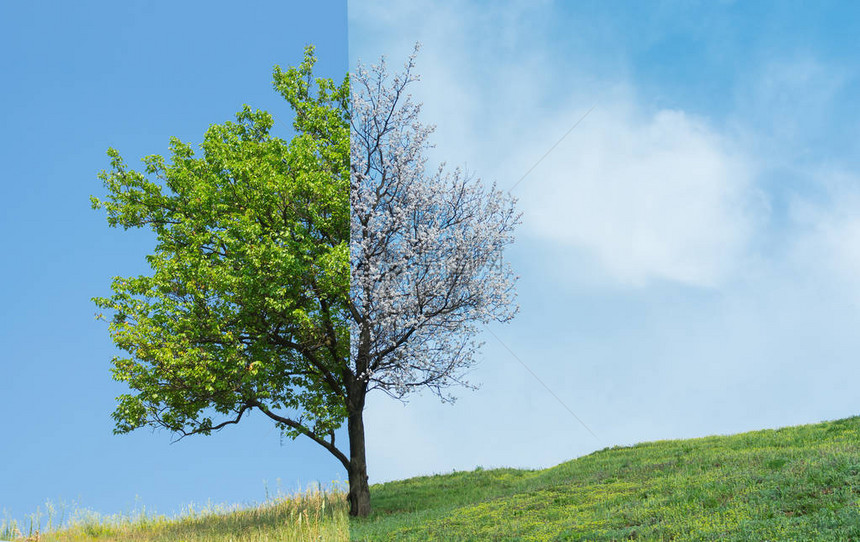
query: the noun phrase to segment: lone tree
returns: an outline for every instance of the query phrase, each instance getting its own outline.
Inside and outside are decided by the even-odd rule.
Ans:
[[[419,79],[413,73],[416,48],[402,73],[389,78],[384,62],[368,70],[360,65],[353,79],[351,126],[351,305],[351,372],[357,375],[347,405],[352,460],[363,477],[349,480],[360,485],[359,501],[352,503],[361,511],[369,510],[364,453],[362,412],[366,393],[377,388],[398,399],[419,388],[429,388],[444,401],[454,399],[445,390],[452,385],[469,385],[462,376],[473,363],[478,344],[474,341],[478,322],[506,321],[514,317],[513,290],[515,279],[508,264],[502,262],[503,249],[513,241],[513,229],[520,220],[511,197],[456,170],[447,174],[444,165],[427,172],[425,155],[433,128],[419,123],[420,104],[413,104],[406,88]]]
[[[127,383],[132,393],[118,396],[115,433],[123,433],[145,426],[163,427],[182,435],[207,434],[238,422],[252,410],[259,410],[292,439],[303,434],[333,454],[348,471],[350,514],[364,517],[370,510],[362,412],[367,392],[377,387],[398,398],[420,385],[438,392],[458,381],[473,359],[475,321],[510,318],[511,272],[498,260],[517,220],[511,201],[458,173],[425,175],[423,154],[430,129],[417,124],[418,109],[403,92],[414,79],[411,65],[388,85],[384,66],[355,76],[360,91],[350,98],[349,77],[338,86],[329,79],[313,78],[314,50],[309,46],[300,67],[274,71],[274,86],[293,108],[295,136],[289,143],[270,134],[274,122],[270,114],[244,107],[236,120],[208,128],[198,157],[190,145],[171,138],[171,162],[158,155],[146,156],[144,173],[129,169],[116,151],[110,148],[111,170],[100,175],[108,192],[105,202],[92,197],[94,208],[104,207],[111,227],[150,227],[158,240],[153,254],[147,257],[153,274],[112,280],[112,296],[93,298],[97,306],[114,312],[109,328],[114,343],[129,355],[112,359],[114,379]],[[349,452],[336,444],[335,431],[347,421]]]

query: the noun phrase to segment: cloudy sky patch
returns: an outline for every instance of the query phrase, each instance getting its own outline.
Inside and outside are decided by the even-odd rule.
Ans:
[[[493,327],[503,346],[490,333],[474,379],[484,384],[478,392],[462,391],[456,405],[441,405],[431,396],[419,396],[405,406],[373,397],[367,414],[372,477],[377,480],[476,466],[547,466],[609,445],[774,427],[854,415],[859,407],[847,383],[860,376],[856,363],[860,261],[860,184],[856,172],[858,110],[850,97],[857,85],[849,50],[855,46],[843,2],[809,14],[774,2],[766,8],[726,3],[699,7],[669,1],[637,8],[626,4],[436,2],[430,3],[350,2],[350,61],[372,62],[384,53],[393,69],[403,61],[417,40],[423,45],[416,66],[423,79],[412,92],[424,105],[424,122],[437,124],[431,160],[462,166],[488,181],[513,188],[525,216],[517,244],[508,254],[520,275],[521,313],[511,325]],[[594,438],[519,362],[531,368],[600,438]],[[593,106],[587,117],[542,160],[543,155]]]

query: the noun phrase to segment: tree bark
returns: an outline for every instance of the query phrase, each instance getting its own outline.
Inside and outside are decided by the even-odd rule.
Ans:
[[[350,460],[348,469],[349,485],[348,499],[350,507],[350,516],[363,517],[368,515],[371,510],[365,451],[365,439],[363,419],[363,408],[359,408],[354,411],[350,412],[348,418],[348,430],[350,445]]]

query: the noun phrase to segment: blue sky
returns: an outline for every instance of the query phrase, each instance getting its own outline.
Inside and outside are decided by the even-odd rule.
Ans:
[[[860,206],[858,78],[859,8],[853,3],[769,2],[362,2],[342,3],[257,3],[253,9],[226,3],[105,3],[0,6],[1,102],[6,104],[0,223],[6,242],[0,274],[4,348],[0,364],[0,509],[20,518],[48,499],[69,501],[107,513],[128,511],[137,504],[169,513],[190,502],[247,502],[264,498],[263,479],[286,488],[343,477],[340,466],[314,443],[286,442],[259,416],[216,435],[170,443],[170,434],[145,431],[114,437],[109,415],[122,388],[110,379],[109,362],[115,350],[89,298],[107,293],[111,276],[142,273],[153,241],[146,233],[108,229],[103,214],[89,209],[88,195],[102,193],[96,173],[107,166],[106,147],[115,146],[131,164],[146,154],[166,152],[169,135],[198,143],[209,123],[227,121],[245,103],[267,110],[289,125],[289,111],[270,87],[271,67],[298,63],[305,43],[317,44],[320,73],[339,78],[358,58],[371,63],[384,53],[396,68],[421,40],[415,96],[425,103],[424,120],[437,125],[432,159],[464,166],[503,188],[511,186],[593,105],[592,113],[514,189],[525,217],[510,257],[518,273],[521,312],[513,324],[491,328],[598,436],[593,438],[490,334],[472,379],[484,384],[478,392],[462,391],[455,405],[442,405],[433,396],[418,396],[405,406],[382,395],[370,398],[366,419],[370,482],[483,466],[544,467],[608,446],[812,422],[857,414],[860,338]]]
[[[208,124],[230,120],[243,103],[272,112],[284,127],[291,123],[289,106],[271,87],[272,66],[298,64],[306,44],[317,45],[318,73],[341,80],[348,69],[346,4],[343,0],[308,3],[258,2],[248,7],[229,2],[115,2],[37,3],[5,2],[0,5],[0,100],[5,106],[0,148],[4,164],[0,189],[5,208],[0,214],[4,245],[0,275],[2,311],[0,373],[0,511],[21,519],[47,500],[72,502],[106,513],[127,512],[139,504],[168,514],[188,503],[257,501],[265,499],[264,479],[273,491],[279,478],[289,492],[317,480],[343,479],[342,466],[311,443],[286,441],[282,448],[278,432],[260,418],[210,437],[190,438],[171,445],[169,433],[144,430],[125,436],[111,435],[114,397],[124,390],[110,379],[109,361],[115,353],[104,322],[95,321],[91,297],[108,294],[111,277],[148,271],[144,258],[154,246],[148,233],[108,228],[103,212],[90,209],[89,194],[104,194],[96,173],[108,167],[106,148],[115,146],[131,165],[147,154],[166,153],[170,135],[198,144]]]
[[[491,334],[486,334],[483,360],[470,379],[484,383],[478,392],[463,391],[453,407],[421,395],[404,407],[379,397],[369,401],[367,417],[370,476],[375,481],[480,466],[545,467],[610,445],[727,433],[846,417],[860,412],[857,393],[860,310],[860,110],[855,96],[860,95],[860,8],[849,2],[468,2],[350,2],[350,62],[375,63],[383,53],[396,70],[418,40],[423,44],[416,66],[423,79],[412,92],[424,105],[424,122],[437,124],[433,160],[462,166],[503,188],[510,187],[590,109],[594,110],[513,190],[525,217],[509,257],[518,273],[521,311],[513,323],[491,330],[595,432],[596,439],[547,392]]]

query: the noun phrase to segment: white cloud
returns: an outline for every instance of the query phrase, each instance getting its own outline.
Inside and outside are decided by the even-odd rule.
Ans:
[[[828,168],[821,168],[806,175],[816,180],[816,184],[825,194],[816,198],[795,194],[791,202],[789,214],[796,229],[789,253],[790,264],[812,280],[829,282],[836,281],[843,290],[860,300],[860,179],[854,174]]]
[[[594,255],[610,275],[625,284],[644,285],[654,278],[701,286],[717,286],[741,264],[756,223],[764,219],[767,209],[753,183],[754,167],[750,160],[731,148],[731,143],[700,119],[680,111],[662,110],[650,115],[637,111],[635,104],[603,102],[569,138],[523,184],[523,201],[526,212],[526,227],[535,235],[563,249],[580,248]]]
[[[550,243],[564,254],[576,249],[594,258],[603,275],[625,285],[644,285],[655,279],[700,286],[716,286],[740,266],[755,224],[766,216],[767,209],[753,184],[754,168],[751,160],[738,151],[729,138],[708,125],[706,120],[678,110],[647,111],[627,81],[602,81],[584,73],[564,71],[524,20],[538,25],[551,11],[525,8],[525,4],[513,4],[514,9],[479,11],[457,2],[424,10],[405,7],[388,11],[373,3],[351,12],[360,23],[386,29],[396,37],[387,41],[389,53],[406,55],[413,39],[426,44],[417,61],[422,80],[412,91],[424,105],[424,118],[438,125],[434,141],[442,142],[433,157],[455,165],[466,164],[484,178],[497,180],[502,188],[512,186],[593,103],[596,110],[515,189],[525,212],[524,230],[534,241]],[[384,26],[372,18],[377,15],[387,18]]]

